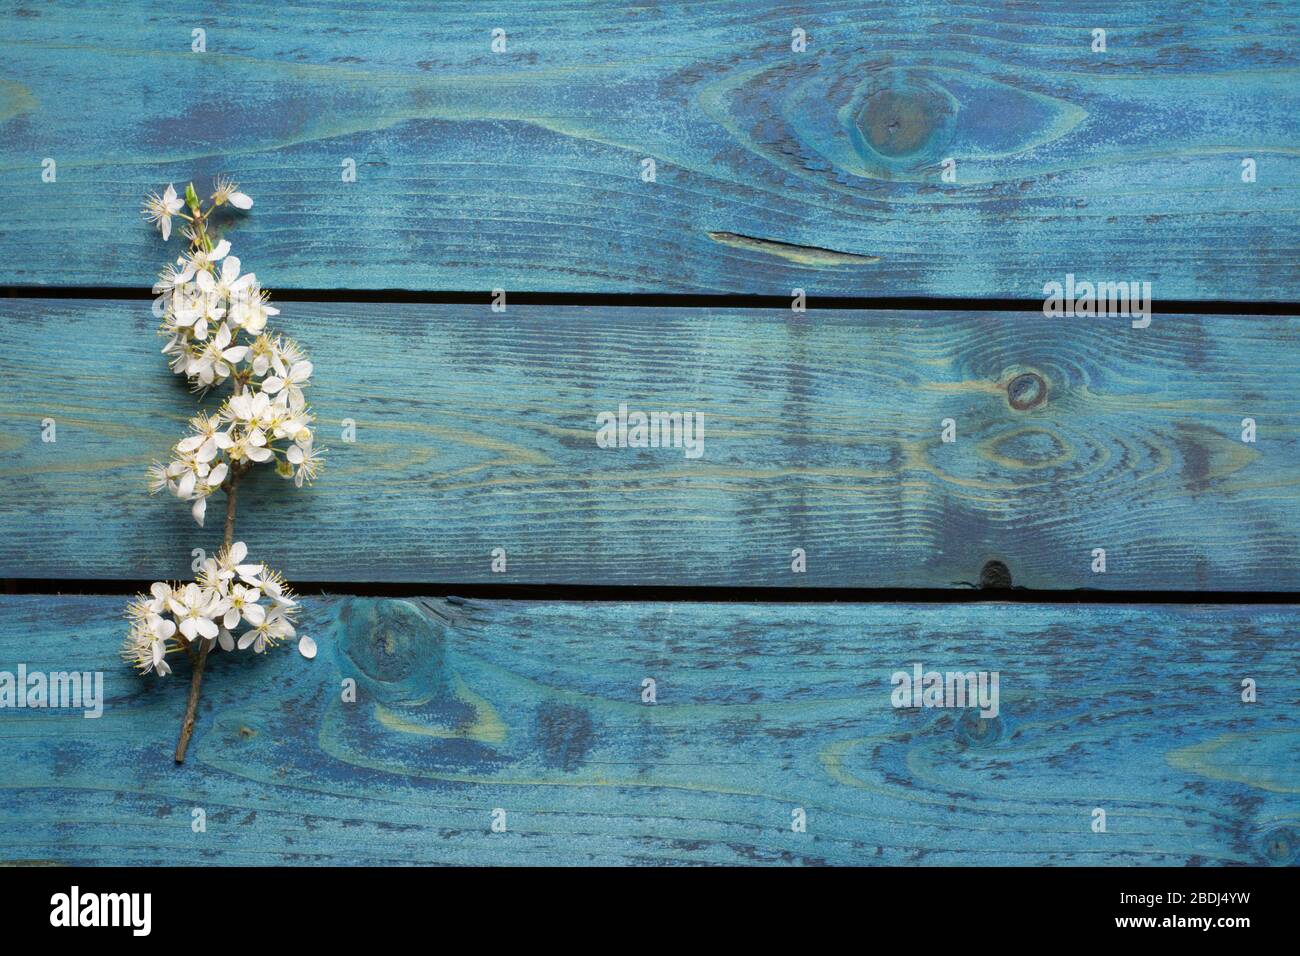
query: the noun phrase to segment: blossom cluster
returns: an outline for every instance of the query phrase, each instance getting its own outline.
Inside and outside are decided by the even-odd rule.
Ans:
[[[279,573],[259,563],[247,563],[247,546],[241,541],[222,549],[215,558],[206,558],[196,580],[182,585],[156,582],[127,607],[130,629],[122,649],[122,657],[144,673],[154,672],[163,677],[172,671],[165,655],[207,642],[210,651],[215,645],[226,651],[251,649],[260,654],[280,641],[295,636],[294,620],[299,609],[295,595]],[[304,636],[303,641],[314,652],[314,643]]]
[[[323,463],[314,443],[313,416],[304,396],[314,367],[293,339],[266,331],[268,318],[279,314],[253,272],[246,272],[225,238],[214,243],[207,230],[205,215],[191,185],[183,201],[170,184],[161,196],[153,194],[145,202],[146,219],[157,224],[165,241],[170,235],[173,216],[185,219],[189,250],[163,269],[154,288],[165,344],[162,349],[175,373],[186,376],[194,388],[203,392],[229,381],[233,392],[214,414],[200,414],[190,421],[190,434],[175,445],[169,463],[154,462],[148,474],[151,492],[166,490],[190,504],[193,518],[202,527],[209,496],[232,478],[263,462],[274,462],[278,474],[300,486],[316,477]],[[223,204],[247,210],[253,201],[229,180],[218,180],[207,214]]]

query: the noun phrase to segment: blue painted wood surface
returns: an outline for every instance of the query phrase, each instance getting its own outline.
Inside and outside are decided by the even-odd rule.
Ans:
[[[105,714],[94,721],[66,711],[0,710],[0,860],[126,864],[422,863],[1105,864],[1295,864],[1300,822],[1300,660],[1294,608],[493,603],[308,597],[304,626],[322,645],[313,662],[284,647],[264,659],[216,653],[209,664],[195,740],[186,765],[174,766],[171,751],[183,706],[185,664],[167,682],[135,677],[115,657],[121,598],[0,596],[0,669],[105,671]],[[892,708],[890,675],[915,662],[933,670],[999,670],[1000,714],[984,723],[967,710]],[[1258,702],[1242,703],[1241,680],[1257,681]],[[807,812],[807,833],[791,832],[792,809]],[[657,704],[640,702],[646,677],[656,680]],[[495,808],[506,810],[506,833],[489,830]],[[357,681],[356,703],[341,700],[343,679]],[[206,833],[190,829],[195,806],[206,811]],[[1106,810],[1106,833],[1091,830],[1095,808]]]
[[[1016,584],[1039,588],[1295,589],[1300,586],[1300,318],[1161,316],[1139,331],[1124,320],[1054,320],[1016,315],[516,307],[495,315],[487,307],[289,303],[277,324],[309,347],[316,369],[311,395],[328,464],[322,480],[302,491],[268,473],[251,476],[239,514],[237,533],[296,580],[690,585],[959,587],[978,580],[987,561],[1003,561]],[[214,549],[221,529],[199,529],[175,500],[145,494],[144,468],[167,454],[196,403],[161,360],[147,302],[0,302],[0,449],[0,577],[133,579],[189,576],[192,548]],[[704,453],[692,461],[682,449],[598,448],[597,415],[634,409],[702,413]],[[505,574],[490,570],[495,547],[508,553]],[[1095,548],[1107,550],[1107,573],[1092,573]],[[795,548],[807,552],[807,573],[791,572]],[[1256,444],[1241,441],[1246,416],[1257,422]],[[55,419],[58,441],[43,443],[41,422]],[[356,422],[356,443],[342,441],[342,421]],[[954,421],[956,443],[940,440],[944,419]]]
[[[392,3],[351,0],[264,4],[93,0],[15,5],[0,35],[0,283],[144,286],[161,262],[157,242],[135,212],[146,189],[226,171],[242,181],[260,204],[230,234],[269,287],[718,292],[1040,297],[1043,284],[1071,272],[1093,280],[1151,280],[1157,299],[1300,300],[1296,211],[1300,203],[1300,46],[1295,5],[1207,2],[1182,15],[1165,2],[1038,0],[1032,3],[955,5],[934,0],[798,7],[766,0],[729,4]],[[1092,52],[1093,28],[1107,29],[1107,52]],[[491,52],[491,30],[506,31],[506,52]],[[808,33],[807,52],[791,51],[794,28]],[[57,181],[42,182],[42,160],[57,162]],[[1241,181],[1245,158],[1256,160],[1257,182]],[[941,180],[945,158],[956,159],[956,183]],[[643,159],[656,161],[655,182],[642,181]],[[205,53],[192,52],[193,30],[204,30]],[[356,182],[341,181],[344,161],[356,163]]]
[[[225,231],[270,288],[915,295],[1039,297],[1049,279],[1151,280],[1155,298],[1299,301],[1300,19],[1289,5],[1202,4],[1186,17],[1157,2],[982,4],[888,1],[863,6],[393,3],[16,3],[0,32],[0,284],[143,288],[166,256],[137,213],[146,189],[229,172],[259,201]],[[309,597],[305,623],[322,655],[213,658],[188,764],[171,763],[186,679],[139,679],[117,660],[122,597],[0,596],[0,667],[105,672],[105,716],[0,708],[0,863],[919,863],[1295,865],[1300,844],[1300,654],[1294,607],[573,604]],[[263,474],[243,494],[237,534],[300,581],[965,587],[997,560],[1025,587],[1248,590],[1300,588],[1299,318],[1156,316],[1152,324],[966,313],[601,309],[295,303],[280,323],[312,351],[329,471],[306,493]],[[194,404],[161,362],[144,302],[0,300],[0,577],[114,580],[187,576],[193,550],[218,544],[173,502],[143,494],[143,465],[165,454]],[[889,674],[910,665],[1001,673],[1001,714],[891,708]],[[596,448],[596,416],[621,405],[705,414],[705,455]],[[808,833],[790,832],[792,809],[807,811]],[[1107,549],[1107,574],[1092,574],[1093,548]],[[807,550],[807,573],[791,572],[791,549]],[[1243,679],[1259,682],[1258,703],[1241,701]],[[489,571],[496,547],[510,555],[504,575]],[[1108,30],[1106,53],[1089,50],[1095,27]],[[792,29],[808,31],[807,52],[790,50]],[[1240,441],[1243,418],[1257,422],[1258,442]]]

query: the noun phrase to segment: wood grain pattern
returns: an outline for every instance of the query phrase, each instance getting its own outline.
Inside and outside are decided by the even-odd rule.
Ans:
[[[1294,589],[1300,585],[1298,318],[1159,316],[1143,331],[1122,320],[1044,320],[1041,316],[518,307],[497,315],[486,307],[291,303],[279,326],[308,344],[317,369],[312,396],[329,464],[322,480],[302,491],[266,472],[250,478],[237,533],[297,580],[696,585],[943,587],[978,581],[986,561],[1003,561],[1016,584],[1039,588]],[[0,448],[0,577],[129,579],[189,576],[191,548],[214,548],[220,531],[197,528],[178,501],[147,496],[142,473],[150,460],[165,457],[198,404],[159,356],[148,303],[10,300],[0,303]],[[597,416],[622,404],[645,411],[693,411],[703,415],[704,456],[691,460],[682,449],[601,449],[596,444]],[[507,574],[490,573],[490,553],[507,549]],[[1107,549],[1107,573],[1091,573],[1092,548]],[[41,420],[57,421],[57,443],[41,442]],[[1240,441],[1245,416],[1257,421],[1257,443]],[[807,551],[807,573],[790,571],[795,547]],[[356,421],[356,443],[341,441],[342,420]],[[941,442],[941,422],[955,421],[957,442]]]
[[[0,710],[0,859],[123,864],[425,863],[1102,864],[1295,864],[1300,822],[1300,684],[1294,608],[625,604],[501,603],[311,598],[306,623],[322,644],[315,662],[282,647],[264,660],[218,653],[211,661],[191,759],[179,769],[169,755],[185,697],[181,684],[134,677],[114,656],[121,598],[0,597],[0,669],[104,670],[106,707],[97,721],[66,711]],[[890,674],[915,662],[930,668],[1000,671],[1000,714],[985,722],[963,709],[892,709]],[[1240,701],[1245,676],[1257,680],[1258,703]],[[207,833],[191,832],[191,809],[206,809]],[[507,833],[489,832],[493,809],[506,810]],[[1094,807],[1107,810],[1107,833],[1090,830]],[[640,702],[645,677],[656,680],[657,704]],[[790,831],[795,807],[807,811],[807,833]],[[341,701],[343,678],[357,681],[356,703]]]
[[[146,188],[227,171],[243,182],[260,205],[231,231],[238,252],[271,287],[730,293],[989,296],[1040,298],[1043,283],[1071,272],[1093,280],[1152,280],[1157,299],[1299,300],[1300,98],[1296,10],[1290,4],[1213,1],[1182,11],[1163,2],[832,2],[798,8],[770,0],[731,4],[386,3],[375,0],[261,4],[88,0],[15,6],[0,42],[0,283],[144,286],[165,257],[135,211]],[[1090,51],[1095,27],[1108,29],[1107,53]],[[507,31],[507,52],[490,52],[491,29]],[[942,182],[940,163],[955,157],[959,181]],[[1242,183],[1241,161],[1257,160],[1258,182]],[[41,182],[42,159],[58,161],[57,182]],[[793,28],[808,31],[807,52],[791,52]],[[206,30],[206,53],[190,52],[194,28]],[[656,160],[656,182],[641,181],[644,158]],[[341,182],[341,163],[353,159],[358,181]]]

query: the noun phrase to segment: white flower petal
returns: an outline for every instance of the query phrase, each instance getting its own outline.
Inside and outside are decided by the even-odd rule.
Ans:
[[[303,657],[310,660],[315,658],[317,653],[317,644],[311,637],[304,634],[300,639],[298,643],[298,650]]]

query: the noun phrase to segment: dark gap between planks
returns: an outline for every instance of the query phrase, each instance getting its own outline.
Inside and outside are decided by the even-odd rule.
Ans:
[[[326,594],[403,598],[418,597],[494,600],[538,600],[576,602],[671,603],[680,602],[758,604],[887,603],[964,604],[986,602],[990,603],[1127,605],[1142,604],[1185,605],[1300,605],[1300,592],[1059,589],[1038,590],[1020,587],[982,587],[969,582],[954,582],[955,588],[824,588],[820,587],[573,585],[524,584],[479,584],[293,581],[293,589],[301,595]],[[146,592],[153,581],[116,579],[15,579],[3,580],[3,594],[131,595]]]
[[[792,300],[789,296],[725,294],[594,293],[535,292],[506,290],[509,304],[529,305],[686,308],[789,309]],[[1042,312],[1043,298],[993,298],[854,296],[819,296],[812,294],[806,298],[806,309],[1001,312]],[[276,300],[290,302],[454,304],[490,304],[491,293],[487,291],[426,292],[391,289],[276,289],[272,295]],[[1269,302],[1167,299],[1151,301],[1152,314],[1183,314],[1300,315],[1300,302]],[[145,287],[24,286],[0,286],[0,298],[120,300],[149,300],[156,297]]]

